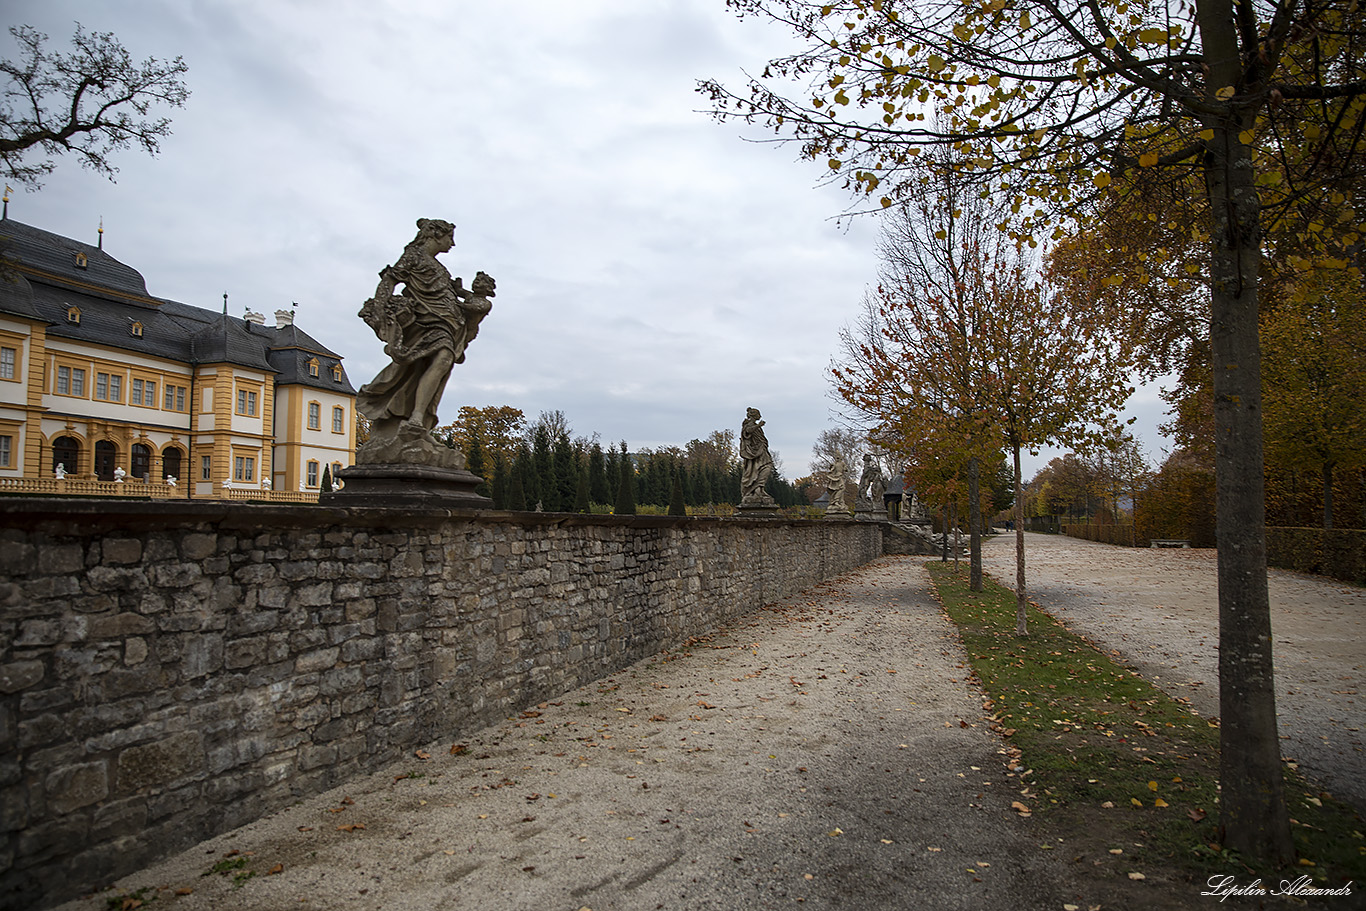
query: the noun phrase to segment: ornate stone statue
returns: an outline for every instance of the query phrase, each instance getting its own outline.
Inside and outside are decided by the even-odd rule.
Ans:
[[[54,473],[56,480],[63,480],[67,476],[67,472],[63,463],[58,463],[55,468]]]
[[[886,483],[882,475],[879,465],[871,454],[865,454],[863,458],[864,465],[859,484],[859,499],[867,501],[875,510],[883,508],[883,500],[886,489]]]
[[[340,471],[332,490],[318,494],[321,505],[486,508],[493,502],[476,491],[484,480],[467,469],[464,454],[432,438],[440,402],[453,365],[465,362],[466,349],[477,334],[482,320],[491,310],[496,284],[489,274],[478,272],[468,290],[435,258],[454,246],[454,225],[441,219],[418,219],[416,235],[396,262],[381,270],[375,294],[363,304],[359,314],[383,342],[391,362],[357,393],[356,408],[370,423],[370,439],[356,451],[355,464]]]
[[[766,481],[773,472],[774,464],[763,427],[764,423],[758,410],[752,407],[747,409],[747,413],[742,425],[739,447],[742,470],[741,488],[742,492],[741,507],[773,508],[777,505],[765,489]]]
[[[848,516],[848,508],[845,498],[845,491],[847,471],[847,466],[841,455],[836,454],[826,474],[826,488],[828,496],[826,515]]]
[[[442,394],[453,365],[464,362],[467,345],[476,337],[480,322],[490,312],[496,284],[487,274],[479,271],[467,291],[435,257],[452,249],[454,225],[441,219],[419,219],[417,236],[406,247],[397,262],[382,269],[375,294],[361,307],[360,314],[383,342],[391,363],[359,391],[355,405],[371,423],[371,438],[357,453],[357,464],[413,464],[455,469],[465,468],[463,455],[431,438]]]
[[[113,473],[114,483],[123,483],[126,476],[125,470],[120,467],[116,467]]]

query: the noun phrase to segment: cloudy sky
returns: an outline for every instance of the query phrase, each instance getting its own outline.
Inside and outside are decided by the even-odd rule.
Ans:
[[[713,122],[695,81],[712,76],[736,84],[770,57],[793,48],[791,36],[763,23],[736,20],[719,0],[524,0],[514,3],[433,0],[10,0],[8,22],[33,25],[64,49],[75,26],[114,32],[135,58],[184,56],[192,95],[156,159],[131,150],[118,154],[116,184],[62,161],[40,191],[11,193],[11,218],[92,243],[103,217],[105,251],[142,272],[152,294],[216,310],[226,290],[233,315],[296,308],[299,325],[343,356],[354,383],[367,382],[386,362],[379,341],[355,313],[374,288],[378,269],[397,258],[420,216],[455,221],[457,247],[441,259],[467,283],[481,269],[499,282],[494,309],[446,390],[443,421],[463,405],[513,405],[533,419],[543,410],[563,410],[575,432],[640,447],[685,443],[722,427],[738,431],[746,406],[758,407],[786,477],[805,475],[816,435],[836,422],[824,372],[876,269],[874,220],[835,223],[850,201],[839,187],[818,186],[819,170],[757,129]],[[1132,405],[1149,455],[1159,454],[1161,406],[1149,392]],[[14,57],[13,41],[3,35],[3,57]]]

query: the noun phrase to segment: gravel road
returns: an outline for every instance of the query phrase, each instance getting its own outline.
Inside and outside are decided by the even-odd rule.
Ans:
[[[1138,549],[1113,546],[1055,535],[1026,534],[1026,589],[1032,599],[1079,634],[1112,651],[1170,693],[1187,698],[1202,715],[1218,716],[1218,624],[1216,552],[1211,549]],[[1297,760],[1302,770],[1329,791],[1366,813],[1366,704],[1366,589],[1330,579],[1272,569],[1269,574],[1279,727],[1284,756]],[[1002,583],[1015,588],[1014,535],[1002,535],[988,540],[983,547],[984,568]]]
[[[119,882],[113,890],[64,905],[65,911],[103,911],[109,898],[145,888],[162,911],[208,909],[416,909],[451,908],[620,911],[643,909],[1046,909],[1138,906],[1114,897],[1113,889],[1142,890],[1148,907],[1170,907],[1164,887],[1190,896],[1188,884],[1129,883],[1115,857],[1111,878],[1097,884],[1093,864],[1072,864],[1068,844],[1010,805],[1034,799],[1008,765],[1004,743],[986,727],[979,691],[969,684],[958,637],[929,593],[921,558],[887,557],[787,602],[755,611],[720,631],[483,730],[429,745],[396,766],[214,839]]]

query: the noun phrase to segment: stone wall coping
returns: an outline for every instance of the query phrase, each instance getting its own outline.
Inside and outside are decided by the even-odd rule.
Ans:
[[[772,527],[776,525],[819,525],[833,520],[774,516],[704,516],[618,515],[463,509],[258,503],[222,500],[181,500],[165,501],[98,499],[64,499],[33,497],[0,497],[0,527],[61,534],[66,530],[117,529],[139,530],[195,527],[207,524],[230,529],[350,527],[393,528],[434,527],[454,520],[484,523],[511,523],[525,526],[679,528],[719,525],[735,527]]]

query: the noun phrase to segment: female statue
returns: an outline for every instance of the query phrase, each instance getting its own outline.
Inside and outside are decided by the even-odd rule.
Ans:
[[[437,410],[452,366],[465,361],[465,350],[476,335],[482,318],[490,311],[496,285],[492,278],[480,271],[467,291],[435,257],[453,247],[454,224],[440,219],[418,219],[418,232],[395,264],[383,268],[375,295],[363,305],[360,314],[384,343],[392,362],[358,392],[356,408],[372,422],[372,433],[377,440],[420,435],[426,437],[437,424]],[[404,286],[400,294],[393,293],[400,283]]]

